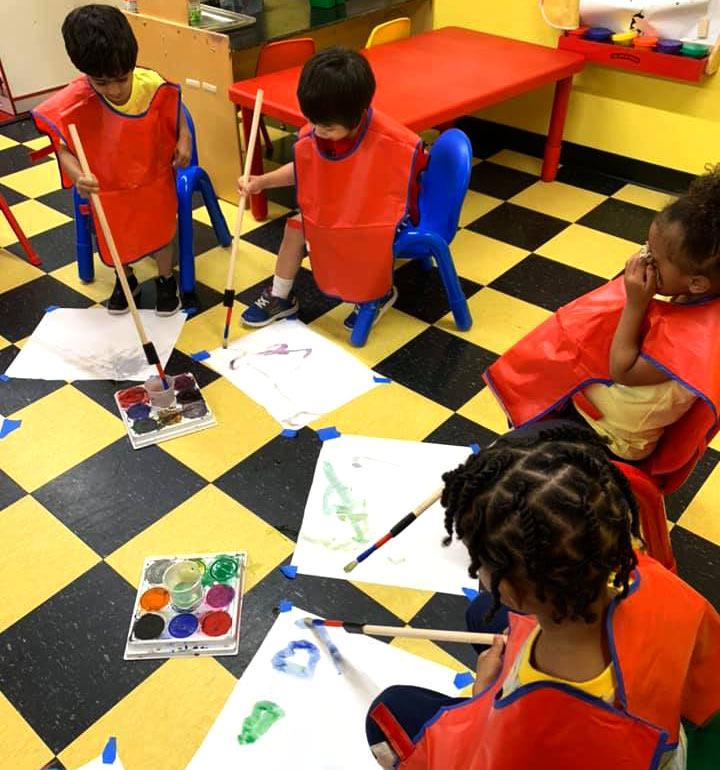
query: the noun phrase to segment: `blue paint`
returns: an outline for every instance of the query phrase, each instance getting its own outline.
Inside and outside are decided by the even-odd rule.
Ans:
[[[293,438],[297,436],[298,431],[296,430],[289,429],[285,429],[281,432],[280,436],[284,437]]]
[[[192,360],[197,361],[202,361],[210,358],[210,354],[207,350],[202,350],[190,356]]]
[[[306,678],[308,679],[312,677],[320,657],[320,653],[318,647],[308,640],[300,640],[298,641],[291,641],[285,649],[280,651],[273,656],[271,663],[275,670],[301,678]],[[288,660],[299,650],[307,651],[308,655],[307,665],[301,665]]]
[[[197,630],[198,624],[198,620],[196,616],[190,613],[183,613],[173,617],[168,626],[168,631],[170,635],[176,638],[185,638],[190,636]]]
[[[284,565],[279,568],[282,573],[286,578],[291,579],[295,579],[297,575],[297,566],[291,565]]]
[[[116,737],[112,737],[108,739],[102,753],[102,763],[105,764],[110,765],[114,764],[117,754]]]
[[[613,34],[613,31],[607,28],[601,27],[589,28],[586,36],[589,41],[605,43],[610,41]]]
[[[0,377],[0,381],[7,382],[11,379],[10,378],[9,376],[5,374],[1,374]]]
[[[479,595],[479,591],[471,588],[463,587],[462,590],[465,595],[468,599],[468,600],[472,602]]]
[[[16,429],[20,428],[22,421],[18,420],[5,419],[0,427],[0,439],[4,438]]]
[[[149,416],[151,410],[149,405],[140,403],[141,404],[134,404],[127,409],[127,414],[129,418],[133,420],[137,420],[145,418]]]
[[[293,605],[291,601],[285,600],[281,600],[279,603],[278,608],[281,613],[287,612],[293,609]]]
[[[344,672],[343,659],[337,647],[330,637],[327,629],[319,619],[313,619],[312,624],[314,632],[323,643],[332,659],[337,672],[342,675]],[[296,625],[303,629],[307,629],[307,625],[304,618],[296,619]]]
[[[45,312],[47,313],[52,312],[60,308],[56,305],[51,305],[47,307]]]
[[[390,378],[381,376],[374,376],[373,379],[375,383],[386,384],[391,384],[392,380]]]
[[[475,454],[479,453],[480,449],[480,446],[476,443],[474,443],[470,445],[470,447],[471,451]]]
[[[453,681],[456,688],[460,690],[467,686],[475,682],[473,675],[467,672],[456,674]]]
[[[329,440],[340,437],[341,433],[337,430],[335,426],[330,426],[332,427],[322,428],[315,431],[320,440],[324,442],[324,441]]]

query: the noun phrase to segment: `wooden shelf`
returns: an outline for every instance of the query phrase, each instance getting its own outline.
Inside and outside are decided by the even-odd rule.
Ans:
[[[660,77],[697,83],[703,79],[708,58],[696,59],[690,57],[660,53],[605,43],[600,43],[563,34],[558,41],[558,48],[577,52],[585,56],[587,61],[601,65]]]

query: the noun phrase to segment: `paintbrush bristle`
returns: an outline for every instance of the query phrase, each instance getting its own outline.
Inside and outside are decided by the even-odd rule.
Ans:
[[[355,567],[357,567],[359,563],[357,560],[354,560],[344,566],[344,572],[348,573],[355,569]]]

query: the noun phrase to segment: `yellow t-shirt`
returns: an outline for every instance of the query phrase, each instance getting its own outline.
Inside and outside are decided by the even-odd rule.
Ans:
[[[133,82],[131,96],[125,104],[119,105],[108,102],[112,108],[124,114],[131,115],[138,115],[146,112],[159,86],[166,82],[165,79],[153,70],[140,67],[136,67],[133,72]]]

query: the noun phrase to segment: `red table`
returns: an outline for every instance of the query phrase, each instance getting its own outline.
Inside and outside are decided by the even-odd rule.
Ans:
[[[418,132],[447,122],[551,83],[556,85],[542,174],[543,181],[552,181],[556,174],[573,75],[583,69],[585,58],[579,54],[456,27],[447,27],[362,51],[371,64],[377,81],[377,89],[373,105],[409,128]],[[264,91],[263,113],[293,126],[302,126],[306,122],[300,110],[296,95],[300,66],[234,83],[229,90],[229,99],[242,108],[243,127],[247,141],[256,91],[261,87]],[[253,216],[258,220],[267,218],[267,203],[264,193],[252,198]],[[262,154],[258,142],[252,164],[252,174],[262,174]]]

